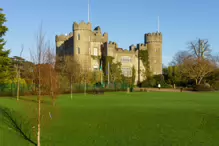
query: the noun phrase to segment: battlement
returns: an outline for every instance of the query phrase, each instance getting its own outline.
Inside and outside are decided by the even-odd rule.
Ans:
[[[146,47],[148,45],[144,44],[140,43],[142,44],[137,44],[138,49],[140,47]]]
[[[93,31],[98,33],[102,33],[101,30],[101,29],[98,25]]]
[[[129,51],[135,51],[136,50],[136,46],[135,45],[131,45],[130,47],[129,45]]]
[[[116,48],[116,52],[119,53],[131,54],[135,54],[134,53],[133,51],[128,51],[130,50],[120,48]]]
[[[149,36],[162,36],[162,33],[160,32],[154,32],[152,33],[147,33],[144,35]]]
[[[154,33],[155,32],[151,33],[146,33],[145,36],[145,44],[152,42],[162,42],[162,33],[158,32]]]
[[[104,38],[105,36],[108,37],[108,33],[104,32],[103,34]]]
[[[142,44],[137,44],[137,50],[147,50],[147,44],[144,44],[140,43]]]
[[[73,31],[78,30],[90,30],[91,31],[92,30],[92,26],[90,22],[86,23],[82,21],[82,22],[79,23],[75,22],[73,24]]]
[[[72,37],[73,35],[73,33],[68,33],[70,34],[67,34],[63,35],[65,34],[57,35],[55,37],[56,42],[61,41],[65,41]]]
[[[108,44],[110,45],[114,45],[118,43],[110,41],[109,42]]]

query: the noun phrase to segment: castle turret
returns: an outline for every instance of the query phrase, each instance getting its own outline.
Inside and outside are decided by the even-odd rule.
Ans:
[[[162,74],[162,34],[160,33],[147,33],[149,34],[145,34],[145,44],[147,44],[147,48],[149,57],[150,67],[152,73],[155,74]]]
[[[73,25],[74,41],[74,55],[89,55],[89,51],[91,38],[91,23],[87,23],[83,22],[79,23],[79,24],[75,22]]]
[[[91,23],[88,23],[82,22],[78,24],[79,23],[74,22],[73,27],[73,31],[74,35],[73,40],[74,52],[73,54],[82,65],[83,63],[84,68],[90,68],[90,44],[92,35],[92,27]]]

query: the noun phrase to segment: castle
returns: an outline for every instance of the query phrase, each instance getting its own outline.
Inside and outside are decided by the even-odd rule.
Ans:
[[[122,74],[127,77],[132,77],[132,67],[134,66],[136,73],[136,78],[135,80],[136,82],[145,80],[141,72],[142,70],[146,70],[139,56],[139,50],[148,50],[148,56],[150,72],[155,75],[162,74],[162,35],[160,32],[152,33],[148,33],[144,35],[144,44],[131,45],[128,51],[118,47],[117,43],[108,41],[108,33],[102,33],[101,29],[99,26],[92,30],[92,25],[90,22],[86,23],[84,22],[78,23],[74,22],[73,27],[73,32],[67,35],[56,35],[56,56],[66,56],[71,55],[78,59],[82,67],[86,61],[87,67],[90,71],[95,71],[99,70],[100,66],[100,62],[96,60],[93,56],[99,57],[103,58],[109,56],[114,57],[113,62],[121,62]]]

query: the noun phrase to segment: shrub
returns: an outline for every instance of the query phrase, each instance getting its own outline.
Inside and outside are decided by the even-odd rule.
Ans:
[[[173,86],[169,84],[164,83],[166,84],[161,84],[161,88],[173,88]]]
[[[141,83],[141,87],[155,87],[156,85],[156,80],[154,78],[150,78],[146,80],[145,80]]]
[[[206,84],[201,84],[199,85],[195,85],[194,87],[194,91],[212,91],[213,89],[209,86]]]
[[[212,88],[215,90],[219,90],[219,81],[217,81],[212,84]]]

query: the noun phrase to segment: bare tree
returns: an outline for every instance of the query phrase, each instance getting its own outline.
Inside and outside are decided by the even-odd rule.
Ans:
[[[69,80],[71,93],[71,98],[72,100],[73,85],[72,87],[73,82],[77,82],[79,80],[80,72],[80,65],[77,60],[74,56],[65,56],[64,61],[64,63],[60,64],[64,66],[64,68],[63,66],[64,70],[63,74],[67,76],[68,80]]]
[[[38,88],[38,99],[37,97],[38,103],[38,109],[37,126],[37,145],[40,146],[41,128],[41,79],[42,81],[41,74],[41,65],[45,60],[45,56],[43,56],[45,53],[46,47],[45,38],[45,34],[43,32],[42,27],[42,23],[36,36],[36,47],[37,51],[35,55],[35,53],[31,51],[30,53],[32,61],[36,64],[36,68],[34,72],[35,74],[36,72],[35,80],[37,80]]]
[[[194,57],[201,58],[205,58],[210,56],[211,51],[210,46],[208,40],[204,40],[198,39],[198,40],[191,42],[190,42],[188,46],[190,51],[194,56]]]
[[[183,63],[184,59],[187,58],[191,57],[191,54],[187,51],[181,51],[177,52],[174,56],[172,61],[169,66],[175,66]]]
[[[20,92],[20,72],[21,64],[21,60],[18,60],[16,67],[17,81],[17,100],[19,100]],[[20,55],[20,59],[22,55],[22,53],[24,48],[22,44]]]
[[[55,67],[55,63],[56,59],[54,50],[52,49],[51,48],[49,43],[45,52],[45,57],[46,55],[45,60],[46,58],[45,62],[46,66],[47,67],[49,68],[45,68],[43,69],[47,72],[43,72],[46,73],[42,76],[44,76],[43,81],[44,81],[44,85],[47,86],[43,89],[47,90],[45,92],[45,94],[49,94],[51,96],[53,103],[54,106],[55,104],[55,100],[57,96],[58,92],[58,80],[59,82],[58,78],[58,74],[56,72]],[[48,75],[48,71],[49,69],[49,73]]]
[[[88,63],[87,56],[86,58],[83,62],[82,68],[81,66],[80,68],[80,72],[82,80],[84,83],[84,95],[86,95],[87,91],[87,84],[89,80],[88,79],[89,70],[88,67]]]
[[[182,64],[179,65],[180,69],[180,72],[187,77],[191,79],[194,79],[196,83],[196,85],[199,84],[201,84],[203,78],[207,76],[210,73],[214,71],[215,67],[215,63],[209,60],[197,58],[191,57],[190,58],[186,58],[184,59]]]

